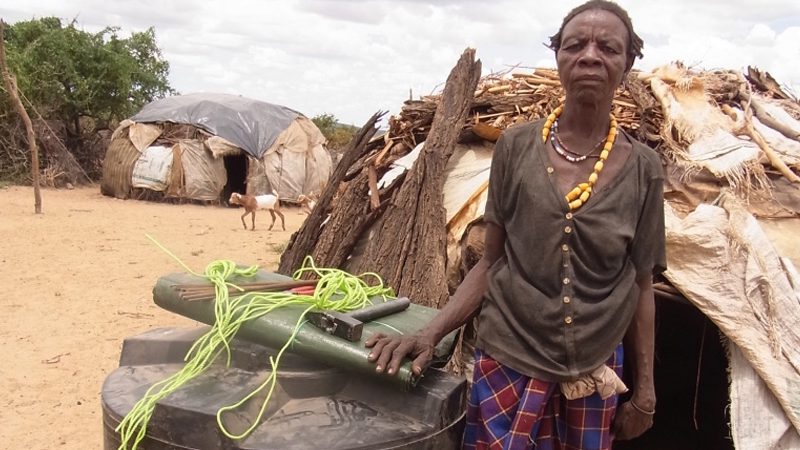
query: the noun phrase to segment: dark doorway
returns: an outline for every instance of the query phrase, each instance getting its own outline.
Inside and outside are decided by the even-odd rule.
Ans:
[[[657,397],[657,405],[653,428],[638,439],[614,443],[614,450],[734,450],[730,435],[728,406],[728,359],[719,329],[693,305],[678,293],[666,293],[656,290],[657,323],[655,348],[656,352],[654,372]],[[626,370],[626,383],[630,377]]]
[[[236,192],[246,194],[248,167],[248,159],[246,154],[243,153],[238,155],[230,155],[224,156],[224,163],[227,174],[227,182],[222,192],[221,204],[228,205],[228,201],[232,192]]]

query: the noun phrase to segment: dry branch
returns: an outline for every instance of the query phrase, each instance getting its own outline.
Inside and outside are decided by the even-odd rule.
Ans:
[[[452,124],[463,124],[467,118],[480,75],[481,63],[475,60],[475,50],[469,49],[464,52],[448,78],[423,149],[396,195],[373,228],[373,236],[357,265],[351,268],[353,272],[374,271],[382,275],[388,284],[396,289],[399,294],[412,298],[415,302],[435,307],[442,307],[448,296],[445,272],[446,262],[446,221],[442,195],[447,161],[454,151],[461,128]]]
[[[335,234],[349,229],[351,224],[357,229],[360,221],[365,221],[367,214],[363,204],[348,204],[349,199],[336,198],[340,191],[349,192],[342,183],[348,183],[351,187],[357,185],[360,180],[346,181],[348,169],[364,156],[368,144],[377,131],[376,124],[385,113],[379,112],[374,114],[352,139],[330,179],[317,204],[298,231],[294,233],[280,261],[278,272],[288,275],[300,267],[306,255],[314,255],[317,266],[326,267],[340,267],[352,249],[353,245],[336,238]],[[344,219],[344,225],[340,225],[340,217]],[[342,207],[335,208],[338,204]]]
[[[754,141],[767,157],[771,165],[791,182],[794,183],[800,183],[800,178],[781,160],[779,156],[769,145],[760,133],[753,128],[751,117],[748,117],[745,124],[745,133]]]
[[[35,213],[42,214],[42,203],[39,182],[39,159],[34,130],[31,120],[24,107],[19,97],[15,77],[9,72],[6,61],[4,39],[4,33],[5,23],[0,19],[0,69],[2,69],[3,77],[6,88],[20,116],[24,122],[27,133],[27,138],[32,161],[31,166],[33,189],[34,187]]]

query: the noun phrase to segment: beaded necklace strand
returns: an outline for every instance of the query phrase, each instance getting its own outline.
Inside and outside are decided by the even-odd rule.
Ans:
[[[552,126],[552,131],[550,134],[550,140],[557,154],[558,154],[571,163],[576,163],[581,162],[589,158],[598,158],[600,154],[593,154],[595,150],[601,147],[605,142],[605,138],[593,146],[590,152],[583,154],[572,151],[561,141],[558,128],[558,120],[556,119]]]
[[[586,203],[591,195],[593,188],[597,181],[612,148],[617,135],[617,122],[613,115],[610,113],[610,125],[608,134],[598,160],[594,165],[593,172],[589,175],[588,182],[581,183],[568,193],[565,197],[570,210],[576,210]],[[562,104],[555,109],[547,118],[542,129],[542,137],[543,143],[546,143],[553,125],[562,112],[564,105]]]

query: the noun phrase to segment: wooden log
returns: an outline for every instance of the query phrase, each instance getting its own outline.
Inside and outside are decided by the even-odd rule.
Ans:
[[[752,123],[753,111],[748,109],[744,112],[746,114],[743,127],[741,133],[749,136],[765,154],[771,165],[792,183],[800,183],[800,177],[792,171],[774,150],[769,145],[764,138],[754,127]],[[722,105],[723,112],[729,113],[730,105]]]
[[[315,246],[310,252],[318,266],[346,268],[347,262],[357,244],[370,227],[386,208],[382,206],[372,211],[369,201],[369,184],[368,169],[365,169],[342,189],[341,196],[336,203],[336,208],[332,209],[325,225],[316,236]],[[365,271],[350,271],[354,273],[361,273]]]
[[[29,150],[31,154],[31,169],[32,181],[34,192],[34,200],[35,214],[42,214],[42,202],[40,190],[39,173],[39,158],[35,135],[32,122],[19,97],[15,78],[9,71],[6,62],[4,39],[4,34],[5,22],[0,19],[0,64],[6,89],[10,96],[12,101],[25,125]]]
[[[539,77],[555,79],[560,79],[559,75],[557,71],[558,70],[552,69],[538,68],[534,69],[534,74]]]
[[[372,228],[372,235],[358,263],[348,269],[354,273],[373,271],[378,273],[401,295],[408,296],[416,303],[434,307],[442,307],[448,297],[445,272],[446,268],[446,216],[443,204],[443,188],[447,161],[454,151],[461,127],[453,124],[463,124],[467,117],[481,72],[481,61],[475,61],[475,50],[467,48],[449,75],[424,148],[393,200]]]
[[[773,150],[757,130],[755,130],[749,118],[746,122],[745,128],[746,132],[766,155],[772,166],[776,169],[792,183],[800,183],[800,177],[796,174],[781,160],[779,155]]]
[[[499,129],[491,125],[488,125],[481,122],[476,122],[473,126],[472,131],[478,136],[482,138],[491,142],[496,142],[499,138],[501,134],[502,130]]]
[[[528,77],[524,79],[527,84],[534,86],[540,86],[544,85],[545,86],[560,87],[562,83],[558,80],[552,80],[552,79]]]
[[[499,85],[501,86],[497,86],[489,88],[487,92],[491,94],[503,93],[512,89],[512,85]]]
[[[367,166],[368,186],[369,186],[370,204],[371,208],[373,211],[379,208],[380,204],[380,200],[377,183],[377,173],[376,169],[374,165],[371,164]]]
[[[788,138],[796,141],[800,141],[800,133],[797,132],[790,127],[782,123],[777,120],[765,110],[759,101],[750,98],[749,94],[742,92],[742,96],[746,98],[751,103],[749,103],[755,115],[764,125],[777,131]]]
[[[480,115],[476,116],[476,119],[479,120],[498,117],[500,116],[509,115],[514,113],[514,111],[508,111],[499,113],[492,114]]]
[[[784,92],[779,83],[767,72],[762,72],[756,68],[748,66],[747,71],[744,75],[747,80],[760,90],[775,98],[797,101],[796,99]]]
[[[644,81],[640,80],[638,76],[633,73],[629,73],[626,78],[625,83],[626,90],[635,104],[637,105],[643,115],[645,115],[645,111],[660,110],[660,107],[655,98],[649,91]]]
[[[376,123],[386,112],[377,112],[371,117],[353,138],[348,145],[341,160],[334,171],[317,204],[298,231],[293,234],[286,249],[282,255],[277,272],[290,275],[301,266],[304,258],[313,252],[320,234],[323,223],[328,219],[328,215],[340,211],[344,214],[348,214],[348,208],[344,206],[332,211],[332,204],[340,185],[344,180],[351,165],[363,157],[368,148],[368,144],[377,131]],[[330,260],[316,260],[317,265],[321,267],[338,267],[338,264],[332,266]],[[369,207],[362,201],[362,207]]]

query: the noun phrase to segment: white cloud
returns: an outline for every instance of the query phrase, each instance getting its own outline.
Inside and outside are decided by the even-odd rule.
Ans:
[[[324,18],[372,25],[381,23],[386,13],[387,6],[384,2],[376,5],[369,5],[370,2],[364,2],[356,0],[342,0],[338,1],[324,0],[300,0],[297,5],[299,10],[312,12]]]
[[[564,15],[581,1],[541,3],[524,0],[284,0],[229,0],[223,3],[143,0],[32,0],[0,6],[0,16],[10,22],[51,15],[69,19],[77,17],[79,25],[92,32],[108,25],[121,26],[124,34],[154,26],[159,45],[171,66],[171,85],[182,92],[211,91],[235,93],[289,106],[309,116],[330,112],[343,121],[360,125],[378,109],[396,113],[412,89],[414,96],[427,94],[442,84],[465,47],[476,48],[485,73],[501,71],[518,64],[526,66],[554,66],[553,53],[543,45],[558,28]],[[637,32],[645,39],[645,58],[635,66],[645,69],[677,59],[704,68],[742,69],[751,64],[768,71],[779,81],[793,86],[800,93],[800,3],[795,0],[723,0],[652,2],[618,0],[630,13]]]
[[[761,46],[773,44],[776,37],[776,33],[769,26],[759,23],[754,25],[744,40],[751,45],[761,45]]]

